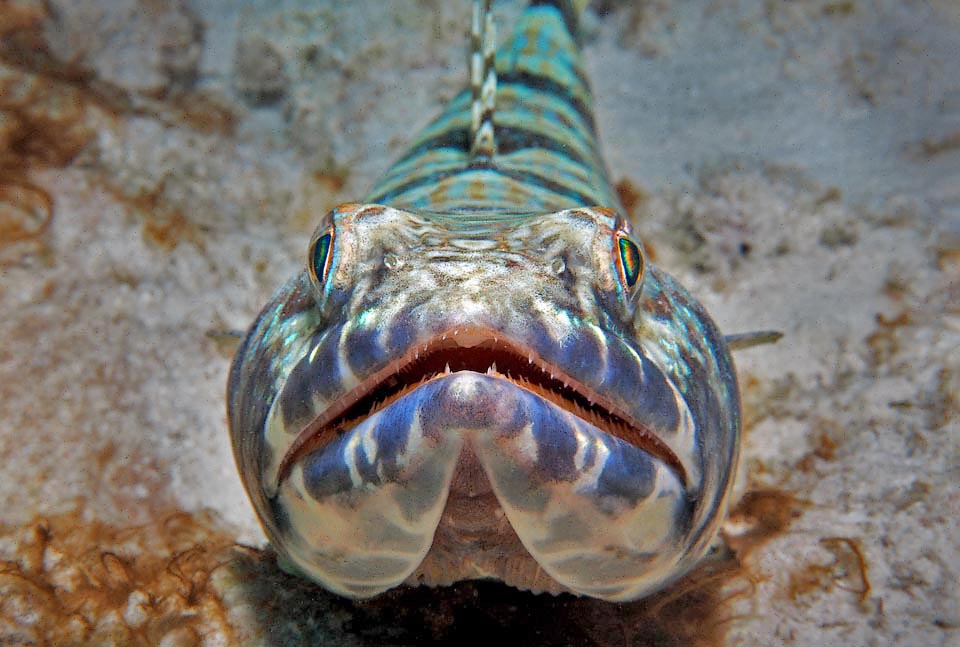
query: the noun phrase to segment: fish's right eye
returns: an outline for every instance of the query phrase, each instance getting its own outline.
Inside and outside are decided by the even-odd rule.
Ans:
[[[325,230],[318,231],[310,245],[308,256],[308,267],[312,280],[321,290],[326,282],[331,269],[335,236],[334,228],[330,226]]]

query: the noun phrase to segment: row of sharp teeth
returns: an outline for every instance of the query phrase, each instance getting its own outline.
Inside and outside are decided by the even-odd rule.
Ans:
[[[497,370],[496,362],[493,362],[487,369],[485,373],[490,376],[501,374]],[[514,377],[508,373],[506,375],[509,379],[520,381],[524,383],[529,383],[528,379],[522,376]],[[453,372],[450,367],[449,363],[446,363],[443,375],[449,375]],[[569,383],[564,379],[563,384],[563,388],[569,388]],[[555,374],[551,372],[549,375],[551,380],[555,379]],[[531,365],[533,362],[532,357],[531,355],[530,361]],[[425,378],[421,381],[427,381],[430,378]],[[592,399],[589,404],[593,404]]]
[[[486,375],[491,375],[498,374],[497,369],[496,362],[494,362],[486,369]],[[449,364],[450,363],[446,363],[445,368],[443,374],[446,375],[452,374],[452,371]]]

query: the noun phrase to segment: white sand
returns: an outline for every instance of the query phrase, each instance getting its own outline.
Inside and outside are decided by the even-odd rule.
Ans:
[[[960,502],[960,180],[960,7],[954,2],[670,2],[613,3],[619,10],[595,20],[586,53],[597,99],[597,116],[612,177],[627,180],[644,195],[634,212],[637,228],[665,267],[699,295],[727,333],[770,327],[786,332],[783,342],[737,354],[745,406],[746,436],[740,491],[771,488],[807,502],[796,522],[748,558],[753,592],[733,600],[727,644],[955,645],[960,619]],[[468,3],[356,1],[346,11],[333,2],[176,2],[59,0],[41,32],[58,62],[72,61],[127,94],[127,103],[82,99],[82,123],[95,134],[69,165],[40,164],[26,176],[54,199],[54,217],[42,245],[6,245],[0,272],[0,521],[10,526],[70,508],[83,496],[86,515],[116,524],[142,523],[161,510],[213,508],[241,541],[259,542],[260,532],[235,473],[222,402],[229,356],[207,333],[247,327],[272,290],[299,266],[314,222],[335,202],[358,198],[463,81]],[[236,113],[235,131],[192,128],[168,93],[185,87]],[[45,114],[37,100],[15,108],[7,91],[0,103],[0,151],[17,131],[10,115]],[[4,79],[34,79],[23,67],[0,66]],[[523,3],[502,2],[502,31]],[[71,86],[56,82],[48,92],[73,97]],[[865,587],[856,550],[861,551],[870,589]],[[254,52],[237,68],[237,49]]]

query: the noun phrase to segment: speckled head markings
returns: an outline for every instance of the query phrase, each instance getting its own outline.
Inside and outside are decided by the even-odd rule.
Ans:
[[[268,536],[289,568],[344,596],[368,597],[403,583],[443,584],[466,578],[493,578],[534,591],[566,591],[612,600],[635,600],[691,569],[706,551],[719,526],[739,453],[739,405],[736,381],[724,341],[701,306],[667,274],[645,262],[641,243],[622,216],[598,151],[591,102],[576,40],[581,2],[533,2],[496,55],[488,1],[474,3],[470,88],[454,98],[360,203],[342,205],[326,216],[309,243],[306,268],[279,291],[257,319],[234,361],[228,391],[231,432],[240,473]]]

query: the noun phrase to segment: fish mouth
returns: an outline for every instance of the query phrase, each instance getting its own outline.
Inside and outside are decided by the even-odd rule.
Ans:
[[[611,400],[540,357],[535,351],[488,328],[462,327],[450,329],[414,346],[401,356],[367,377],[303,427],[286,452],[278,467],[277,482],[282,482],[296,463],[308,454],[321,449],[362,421],[427,383],[464,371],[479,373],[507,381],[563,409],[606,433],[640,449],[658,459],[672,469],[683,485],[688,484],[686,471],[674,451],[647,426],[633,418]]]

